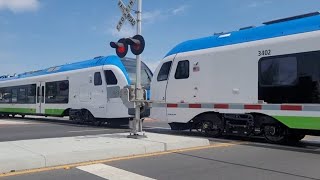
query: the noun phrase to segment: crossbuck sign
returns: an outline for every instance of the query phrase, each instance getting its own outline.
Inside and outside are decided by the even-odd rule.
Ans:
[[[119,21],[116,27],[117,30],[120,31],[122,27],[125,22],[125,20],[129,20],[127,21],[133,26],[137,25],[136,24],[136,20],[133,16],[130,11],[131,11],[131,9],[135,3],[136,0],[130,0],[128,5],[127,6],[121,1],[123,0],[119,0],[118,2],[118,6],[122,12],[122,16]]]

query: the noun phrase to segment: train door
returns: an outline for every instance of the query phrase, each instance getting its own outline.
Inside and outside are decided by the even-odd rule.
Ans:
[[[37,85],[37,91],[36,108],[36,113],[39,114],[45,114],[45,109],[44,105],[45,101],[45,83],[43,82],[38,82]]]
[[[163,61],[158,67],[155,72],[155,74],[151,83],[151,100],[155,102],[161,102],[156,105],[154,105],[151,109],[151,113],[150,117],[152,118],[166,121],[167,119],[167,106],[163,103],[166,103],[166,92],[169,75],[171,68],[172,63],[173,59],[168,59],[170,60]]]
[[[192,77],[191,70],[192,70],[191,65],[191,61],[186,58],[176,57],[172,65],[171,70],[169,77],[166,93],[166,97],[167,101],[174,103],[197,103],[198,87],[194,81]],[[185,120],[190,117],[194,117],[195,111],[190,109],[176,108],[168,108],[167,110],[168,118],[168,122],[178,122],[182,120]]]
[[[123,103],[120,97],[120,90],[122,86],[124,86],[123,82],[119,82],[121,81],[117,80],[121,78],[117,76],[116,69],[115,71],[111,68],[104,68],[104,72],[106,84],[107,96],[107,110],[108,118],[119,118],[119,116],[127,117],[128,115],[128,110],[124,104]]]

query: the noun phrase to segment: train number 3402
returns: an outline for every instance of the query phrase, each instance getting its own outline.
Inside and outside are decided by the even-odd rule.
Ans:
[[[261,50],[263,51],[258,51],[258,56],[266,56],[271,55],[271,50]]]

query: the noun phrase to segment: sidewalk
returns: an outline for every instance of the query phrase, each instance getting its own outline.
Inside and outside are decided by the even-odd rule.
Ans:
[[[127,134],[108,134],[89,136],[66,137],[62,138],[54,138],[30,140],[3,142],[0,143],[0,173],[30,169],[39,168],[62,165],[90,161],[136,155],[159,152],[164,152],[164,151],[210,145],[207,139],[158,134],[152,133],[147,133],[148,138],[142,139],[128,139]]]

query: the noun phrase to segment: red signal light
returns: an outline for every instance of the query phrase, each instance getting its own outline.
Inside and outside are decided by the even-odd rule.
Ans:
[[[118,47],[117,51],[120,53],[124,53],[125,52],[125,48],[123,47]]]
[[[134,55],[139,55],[144,51],[145,45],[145,41],[143,37],[144,36],[139,35],[135,35],[135,36],[131,38],[127,38],[126,41],[127,44],[130,45],[131,50]]]
[[[125,57],[128,51],[128,43],[127,45],[126,40],[127,39],[123,38],[121,39],[117,42],[110,42],[110,45],[111,47],[116,49],[116,54],[119,55],[117,56],[121,58]]]

